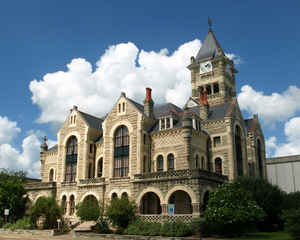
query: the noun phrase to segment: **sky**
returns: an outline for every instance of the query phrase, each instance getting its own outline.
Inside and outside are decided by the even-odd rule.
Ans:
[[[145,94],[145,87],[151,87],[155,104],[170,102],[183,107],[191,93],[190,74],[186,67],[190,62],[190,57],[196,55],[208,31],[208,15],[212,19],[214,32],[224,52],[234,60],[238,72],[236,78],[238,101],[244,117],[248,118],[257,113],[265,136],[267,155],[269,157],[300,154],[300,60],[300,33],[299,29],[300,17],[300,0],[276,1],[239,1],[235,0],[219,1],[160,1],[156,0],[148,1],[102,1],[98,0],[80,1],[53,0],[49,1],[31,0],[24,1],[10,0],[2,0],[0,11],[0,79],[1,83],[0,104],[0,168],[27,171],[28,176],[39,178],[40,163],[39,155],[42,138],[46,134],[50,148],[56,143],[56,133],[74,104],[81,110],[100,117],[110,111],[122,91],[129,97],[139,102],[143,101]]]

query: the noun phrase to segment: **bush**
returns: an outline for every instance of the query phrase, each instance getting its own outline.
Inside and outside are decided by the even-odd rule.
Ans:
[[[80,203],[76,206],[76,215],[83,221],[97,221],[98,217],[99,219],[100,214],[103,210],[102,206],[101,208],[97,200],[91,197],[92,198],[88,197],[82,202]]]
[[[193,234],[193,229],[192,231],[191,225],[187,224],[182,221],[178,220],[177,220],[173,222],[164,222],[164,223],[161,228],[161,235],[164,236],[172,236],[181,237],[188,236]]]
[[[45,218],[44,228],[48,229],[55,228],[56,228],[57,224],[57,219],[60,219],[62,216],[62,211],[60,207],[58,205],[54,197],[40,197],[32,207],[30,211],[30,216],[29,214],[31,225],[36,226],[38,218],[42,216],[46,217]]]
[[[118,230],[125,229],[129,224],[135,220],[135,218],[136,206],[134,201],[129,201],[127,197],[126,199],[125,197],[120,199],[118,198],[112,199],[109,206],[107,207],[105,216],[106,215],[108,217],[112,224],[114,226],[118,227]]]
[[[285,223],[284,225],[285,227],[285,231],[287,231],[293,238],[294,239],[299,240],[300,238],[300,207],[299,209],[295,209],[285,210],[282,217]]]
[[[251,193],[245,190],[240,184],[236,183],[228,183],[219,186],[216,191],[211,193],[208,203],[208,206],[205,212],[205,216],[211,229],[210,230],[215,234],[231,236],[237,235],[241,235],[250,230],[249,227],[252,228],[254,223],[263,219],[264,215],[264,211],[259,207],[253,199]]]
[[[284,201],[283,206],[284,210],[296,209],[300,209],[300,192],[298,191],[296,192],[292,192],[288,194],[287,193],[284,197]]]
[[[109,229],[109,224],[104,220],[102,219],[96,223],[97,224],[93,226],[92,229],[94,231],[98,233],[109,233],[113,232]]]
[[[284,199],[286,194],[282,191],[277,186],[270,184],[267,180],[259,178],[240,177],[233,182],[237,184],[252,194],[253,198],[258,206],[263,209],[266,215],[257,225],[261,231],[273,231],[278,229],[282,229],[283,224],[280,217],[284,206]]]
[[[124,234],[131,235],[136,235],[153,236],[158,236],[160,235],[161,225],[160,223],[152,223],[139,220],[136,221],[130,224],[129,225],[124,231]]]
[[[23,218],[18,220],[14,223],[8,223],[3,226],[3,228],[10,229],[10,230],[23,229],[32,229],[33,227],[32,225],[29,217],[25,217]]]

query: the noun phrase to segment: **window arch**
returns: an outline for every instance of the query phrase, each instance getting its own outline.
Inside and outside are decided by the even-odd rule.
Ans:
[[[66,162],[65,177],[65,181],[68,182],[75,182],[77,167],[78,146],[78,145],[76,136],[72,136],[68,139],[66,147]]]
[[[220,159],[219,157],[215,159],[215,172],[222,175],[222,162],[221,157]]]
[[[49,173],[49,182],[53,182],[54,180],[54,171],[52,168]]]
[[[111,199],[117,199],[118,197],[117,193],[114,192],[111,197]]]
[[[102,177],[103,171],[103,158],[100,158],[98,161],[97,176],[98,177]]]
[[[71,195],[70,200],[70,215],[72,216],[75,212],[75,199],[74,195]]]
[[[128,129],[126,126],[122,125],[122,126],[118,127],[115,133],[114,138],[114,177],[123,177],[128,176],[129,168],[129,134]]]
[[[128,196],[127,192],[123,192],[121,196],[121,198],[127,198],[128,200]]]
[[[61,206],[63,211],[63,214],[66,214],[67,210],[67,204],[66,197],[65,194],[62,198]]]
[[[239,126],[236,126],[235,133],[235,146],[237,170],[237,174],[238,176],[242,176],[243,174],[243,167],[242,150],[242,145],[241,134],[241,130]]]
[[[160,154],[157,158],[157,169],[158,173],[159,171],[163,171],[163,156],[161,155]]]
[[[167,161],[168,167],[168,171],[170,171],[174,170],[174,154],[170,153],[171,154],[168,154],[167,159],[168,163]]]

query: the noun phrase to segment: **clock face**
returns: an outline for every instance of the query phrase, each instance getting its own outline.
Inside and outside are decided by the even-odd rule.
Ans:
[[[231,77],[232,75],[232,70],[230,65],[228,64],[227,63],[225,70]]]
[[[205,61],[207,62],[200,63],[200,74],[210,72],[212,71],[212,63],[209,61]]]

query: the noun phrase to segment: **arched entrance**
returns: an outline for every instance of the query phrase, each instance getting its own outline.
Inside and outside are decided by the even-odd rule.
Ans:
[[[161,214],[162,210],[161,206],[160,199],[154,192],[148,192],[142,197],[140,205],[140,213],[143,214],[149,215],[152,214]]]
[[[189,195],[189,194],[182,190],[178,190],[174,192],[173,192],[168,201],[171,204],[175,204],[175,214],[192,214],[192,208],[191,199]]]

